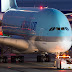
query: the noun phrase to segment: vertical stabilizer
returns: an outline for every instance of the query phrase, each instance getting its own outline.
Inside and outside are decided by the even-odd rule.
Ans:
[[[4,12],[10,9],[11,8],[17,8],[17,5],[16,0],[0,0],[1,4],[1,10],[0,11],[3,12]]]
[[[10,7],[13,8],[17,8],[17,5],[16,0],[10,0]]]

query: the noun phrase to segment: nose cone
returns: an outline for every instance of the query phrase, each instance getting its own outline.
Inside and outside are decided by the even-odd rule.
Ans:
[[[36,31],[37,35],[41,34],[40,33],[39,31],[42,29],[44,29],[43,31],[44,35],[43,33],[42,36],[61,36],[66,35],[66,34],[70,36],[71,32],[71,28],[68,20],[64,14],[58,10],[54,9],[44,9],[42,10],[35,15],[35,20],[33,21],[37,22]],[[48,30],[52,27],[68,27],[70,31],[69,30],[67,34],[67,32],[63,32],[63,34],[61,31],[59,32],[60,31],[54,30],[55,31],[50,31]],[[60,32],[62,33],[61,35]],[[60,35],[57,34],[59,33]],[[64,33],[65,33],[65,34],[64,35]]]

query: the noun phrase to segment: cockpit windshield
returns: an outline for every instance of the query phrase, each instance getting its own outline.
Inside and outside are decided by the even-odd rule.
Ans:
[[[68,31],[69,30],[68,27],[52,27],[48,30],[50,31],[57,30],[67,30]]]

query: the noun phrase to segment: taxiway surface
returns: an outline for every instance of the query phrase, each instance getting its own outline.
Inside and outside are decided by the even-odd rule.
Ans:
[[[15,63],[17,64],[13,63],[15,64],[7,63],[0,63],[0,72],[72,72],[72,70],[59,70],[61,69],[57,70],[56,67],[53,67],[54,63],[55,62],[45,62],[41,63],[35,62],[26,62],[24,63]]]

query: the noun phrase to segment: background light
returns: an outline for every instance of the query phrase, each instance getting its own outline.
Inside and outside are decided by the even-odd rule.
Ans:
[[[71,16],[72,18],[72,15],[70,15]]]
[[[41,7],[40,5],[40,9],[43,9],[42,5]]]

